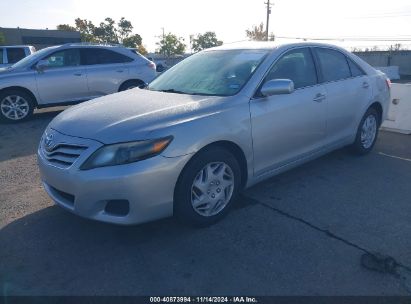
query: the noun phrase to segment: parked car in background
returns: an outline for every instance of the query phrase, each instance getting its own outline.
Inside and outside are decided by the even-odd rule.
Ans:
[[[38,158],[42,181],[47,192],[57,204],[74,213],[90,219],[119,224],[136,224],[174,215],[189,223],[208,225],[222,218],[233,204],[240,190],[333,150],[349,145],[357,154],[365,154],[371,151],[377,138],[379,126],[386,116],[390,97],[390,83],[384,74],[376,70],[356,56],[340,48],[330,45],[307,43],[281,45],[252,43],[238,46],[232,45],[205,50],[186,59],[157,77],[144,91],[138,89],[103,97],[69,109],[60,114],[50,123],[42,137],[38,151]]]
[[[27,57],[7,68],[0,69],[0,121],[17,122],[29,118],[32,114],[34,108],[38,108],[77,103],[105,95],[145,85],[156,77],[155,65],[144,57],[122,46],[114,45],[96,45],[80,43],[49,47],[41,50]]]
[[[151,57],[147,57],[148,59],[156,64],[156,71],[159,73],[161,73],[168,69],[169,67],[166,62],[166,60],[157,60]]]
[[[0,46],[0,68],[6,67],[11,65],[28,56],[34,53],[37,50],[32,46]]]

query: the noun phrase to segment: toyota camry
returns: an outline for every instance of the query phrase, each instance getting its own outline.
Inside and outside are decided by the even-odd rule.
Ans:
[[[39,145],[38,158],[43,185],[55,203],[73,213],[90,219],[124,225],[141,223],[174,215],[185,222],[202,226],[211,224],[224,217],[235,202],[240,191],[261,181],[336,149],[348,146],[357,154],[364,155],[371,151],[376,141],[379,127],[386,116],[390,95],[390,83],[386,76],[346,50],[332,45],[305,43],[280,45],[267,43],[249,43],[247,44],[223,46],[206,50],[193,55],[165,72],[143,89],[138,88],[102,97],[70,108],[57,116],[47,127]]]

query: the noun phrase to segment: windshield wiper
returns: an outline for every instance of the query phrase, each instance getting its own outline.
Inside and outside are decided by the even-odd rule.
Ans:
[[[173,89],[166,89],[164,90],[158,90],[161,92],[171,93],[180,94],[188,94],[188,93],[181,91]]]
[[[190,95],[207,96],[219,96],[219,95],[203,93],[190,92],[186,92],[173,89],[165,89],[163,90],[153,90],[156,91],[170,93],[181,94]],[[151,90],[150,88],[147,89]]]

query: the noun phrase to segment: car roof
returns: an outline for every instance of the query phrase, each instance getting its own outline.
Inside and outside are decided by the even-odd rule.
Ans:
[[[281,48],[286,49],[296,47],[328,47],[336,49],[345,50],[335,45],[323,43],[311,42],[286,43],[271,42],[261,41],[255,42],[257,41],[248,41],[246,42],[241,42],[225,44],[221,46],[216,47],[205,50],[205,51],[222,50],[273,50]]]
[[[120,44],[107,44],[89,43],[69,43],[67,44],[59,45],[59,47],[67,47],[86,48],[120,48],[127,49],[127,48]]]

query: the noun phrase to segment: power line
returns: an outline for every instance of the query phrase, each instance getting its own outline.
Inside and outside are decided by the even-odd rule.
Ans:
[[[388,18],[406,17],[411,17],[411,14],[407,13],[405,14],[383,14],[379,15],[363,16],[358,16],[350,17],[347,19],[371,19]]]

